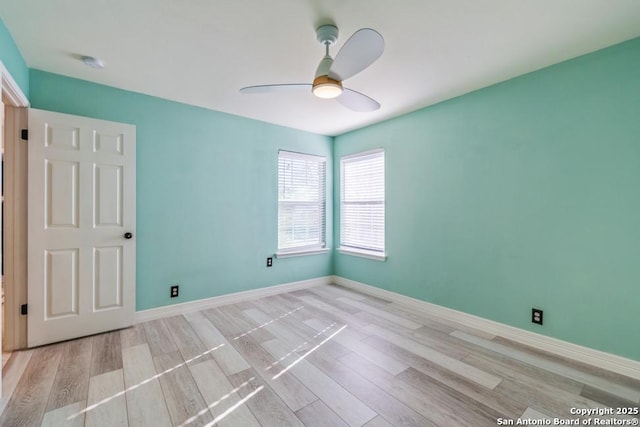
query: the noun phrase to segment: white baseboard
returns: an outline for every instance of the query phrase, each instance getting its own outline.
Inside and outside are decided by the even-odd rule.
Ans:
[[[333,276],[333,283],[394,302],[463,325],[499,336],[545,351],[574,360],[622,374],[640,380],[640,361],[633,360],[546,336],[469,314],[389,291],[338,276]]]
[[[249,300],[293,291],[332,283],[333,276],[325,276],[312,279],[272,286],[213,297],[145,310],[136,311],[134,323],[139,323],[201,310],[217,306],[235,303]]]

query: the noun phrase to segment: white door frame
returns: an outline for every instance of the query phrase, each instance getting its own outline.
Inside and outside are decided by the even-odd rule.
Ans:
[[[0,60],[0,93],[2,96],[2,101],[5,105],[13,107],[29,107],[29,101],[2,62]],[[0,141],[4,136],[4,120],[0,120]],[[10,317],[12,324],[20,319],[15,314]],[[3,316],[1,308],[0,311],[0,330],[3,325]],[[7,287],[15,289],[16,283],[6,283]],[[2,394],[2,377],[0,374],[0,398]],[[19,238],[26,239],[26,235],[18,236],[14,235],[14,239]],[[13,301],[9,301],[5,300],[5,304],[12,304],[13,309]],[[0,355],[2,352],[2,340],[0,340]],[[5,265],[5,274],[8,268],[12,267],[8,265]],[[2,222],[2,212],[0,212],[0,225]],[[5,167],[10,159],[5,159]],[[10,209],[7,205],[5,200],[5,208]],[[26,280],[22,285],[26,288]],[[2,285],[1,278],[0,276],[0,285]],[[26,345],[26,335],[24,341]],[[17,310],[14,310],[18,316]],[[2,178],[0,176],[0,184]],[[5,245],[5,251],[7,249]]]
[[[27,142],[20,139],[20,130],[28,127],[28,108],[19,108],[5,105],[4,160],[4,198],[5,208],[3,221],[4,231],[4,281],[5,287],[4,322],[4,338],[3,347],[5,351],[13,351],[27,347],[27,316],[21,315],[20,306],[27,303],[27,150]]]

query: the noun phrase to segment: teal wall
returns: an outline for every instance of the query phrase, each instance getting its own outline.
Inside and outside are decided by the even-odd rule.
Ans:
[[[5,67],[9,72],[27,98],[29,97],[29,70],[23,58],[12,37],[1,18],[0,19],[0,60]]]
[[[335,274],[469,313],[640,361],[640,342],[637,338],[640,272],[640,119],[640,38],[532,73],[401,117],[340,136],[333,139],[39,71],[27,69],[4,25],[0,25],[0,58],[37,108],[136,124],[138,140],[137,191],[137,306],[139,310],[315,277]],[[276,169],[278,148],[334,157],[335,204],[328,191],[328,208],[334,207],[334,236],[339,236],[339,160],[341,155],[384,146],[387,165],[387,262],[380,262],[336,253],[280,260],[267,270],[264,259],[276,251]],[[540,327],[528,322],[533,306],[545,309],[545,325]],[[181,298],[172,301],[167,296],[169,283],[181,284]]]
[[[274,260],[274,267],[266,268],[266,258],[273,255],[277,248],[277,155],[279,148],[332,157],[332,138],[303,132],[96,84],[31,69],[30,78],[32,107],[36,108],[133,124],[137,126],[137,310],[329,275],[332,273],[331,254],[326,254]],[[169,299],[169,284],[180,283],[180,298]],[[331,190],[328,194],[328,211],[332,210]],[[331,178],[331,162],[327,165]],[[334,184],[328,179],[328,189]],[[333,224],[328,220],[329,231]]]
[[[386,236],[388,261],[381,262],[335,253],[335,274],[423,300],[593,348],[640,360],[640,135],[640,38],[590,54],[379,124],[336,137],[334,145],[335,239],[339,241],[339,159],[343,155],[378,147],[386,149]],[[544,309],[545,326],[529,323],[532,306]]]

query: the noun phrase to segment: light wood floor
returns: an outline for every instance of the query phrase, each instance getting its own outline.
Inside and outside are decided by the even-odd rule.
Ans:
[[[569,409],[608,408],[638,408],[640,399],[640,381],[533,350],[505,339],[443,321],[396,304],[336,286],[323,286],[139,324],[132,328],[14,353],[4,370],[15,388],[0,418],[0,426],[160,426],[213,425],[236,427],[265,426],[496,426],[499,419],[512,420],[520,417],[576,419]],[[603,416],[637,423],[637,417]],[[12,380],[10,370],[23,372]]]

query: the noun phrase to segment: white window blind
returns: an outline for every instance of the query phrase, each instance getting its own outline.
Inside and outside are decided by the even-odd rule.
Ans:
[[[342,157],[341,162],[341,213],[340,244],[341,248],[385,254],[385,182],[384,151],[380,149]]]
[[[324,248],[325,244],[325,212],[326,208],[325,185],[326,158],[322,157],[280,150],[278,164],[278,253],[300,252]]]

